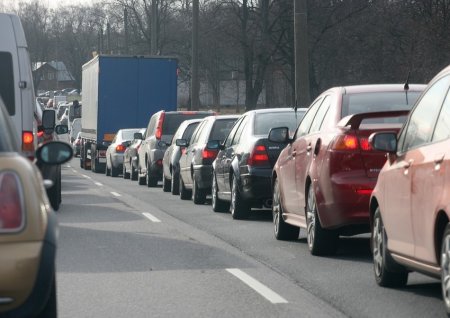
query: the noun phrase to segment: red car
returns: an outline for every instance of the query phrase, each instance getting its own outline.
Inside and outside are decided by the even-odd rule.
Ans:
[[[376,282],[381,286],[392,287],[401,287],[406,285],[409,271],[414,270],[440,279],[447,313],[450,316],[450,169],[450,65],[431,81],[413,109],[405,125],[398,136],[392,132],[377,133],[370,137],[371,144],[374,148],[388,153],[388,158],[381,171],[370,201],[370,212],[372,228],[371,238]]]
[[[307,240],[310,251],[313,255],[323,255],[336,253],[339,235],[353,235],[370,232],[368,203],[379,172],[386,160],[385,153],[373,150],[368,143],[368,136],[375,131],[399,130],[413,104],[426,85],[398,85],[369,85],[337,87],[325,91],[312,103],[299,125],[293,138],[290,138],[286,128],[278,128],[271,130],[268,140],[289,143],[281,153],[274,168],[272,178],[273,200],[273,218],[276,239],[298,239],[299,228],[307,228]]]

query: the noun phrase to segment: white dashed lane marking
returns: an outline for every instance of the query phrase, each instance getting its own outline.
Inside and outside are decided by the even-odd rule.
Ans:
[[[159,219],[152,215],[153,214],[148,213],[144,212],[146,213],[142,213],[143,215],[151,221],[155,223],[157,223],[162,222]]]
[[[110,193],[117,197],[120,197],[121,195],[119,193],[115,192],[112,192]]]
[[[99,186],[103,186],[103,184],[99,182],[95,182],[95,185]]]
[[[276,293],[266,286],[244,272],[242,270],[234,268],[226,269],[227,271],[239,279],[258,293],[269,301],[274,304],[284,303],[288,303],[288,301]]]

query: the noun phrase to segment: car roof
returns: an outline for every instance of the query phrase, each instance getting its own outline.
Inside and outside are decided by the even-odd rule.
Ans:
[[[286,108],[269,108],[257,109],[246,112],[246,114],[251,113],[257,114],[264,113],[282,112],[287,112],[289,111],[294,112],[294,108],[288,107],[284,107]]]
[[[348,94],[376,92],[398,92],[405,91],[404,86],[406,84],[371,84],[369,85],[359,85],[345,86],[332,88],[329,90],[335,90],[333,89],[341,90],[343,94]],[[424,90],[426,86],[425,84],[408,84],[409,88],[408,91],[420,92]]]

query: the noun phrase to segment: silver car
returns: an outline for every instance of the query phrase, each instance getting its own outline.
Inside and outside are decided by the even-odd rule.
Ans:
[[[134,138],[134,133],[139,132],[141,128],[132,128],[130,129],[120,129],[116,134],[111,144],[108,146],[106,154],[106,175],[108,176],[117,177],[123,169],[123,163],[124,153],[126,149]]]

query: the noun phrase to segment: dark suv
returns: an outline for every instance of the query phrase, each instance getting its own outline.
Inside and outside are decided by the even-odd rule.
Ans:
[[[167,112],[162,110],[152,115],[150,119],[140,148],[138,152],[139,161],[138,172],[138,181],[140,185],[147,184],[148,187],[155,187],[160,180],[162,180],[162,159],[167,148],[170,144],[174,134],[182,122],[187,119],[204,118],[204,117],[214,115],[214,112],[204,111],[173,111]]]

